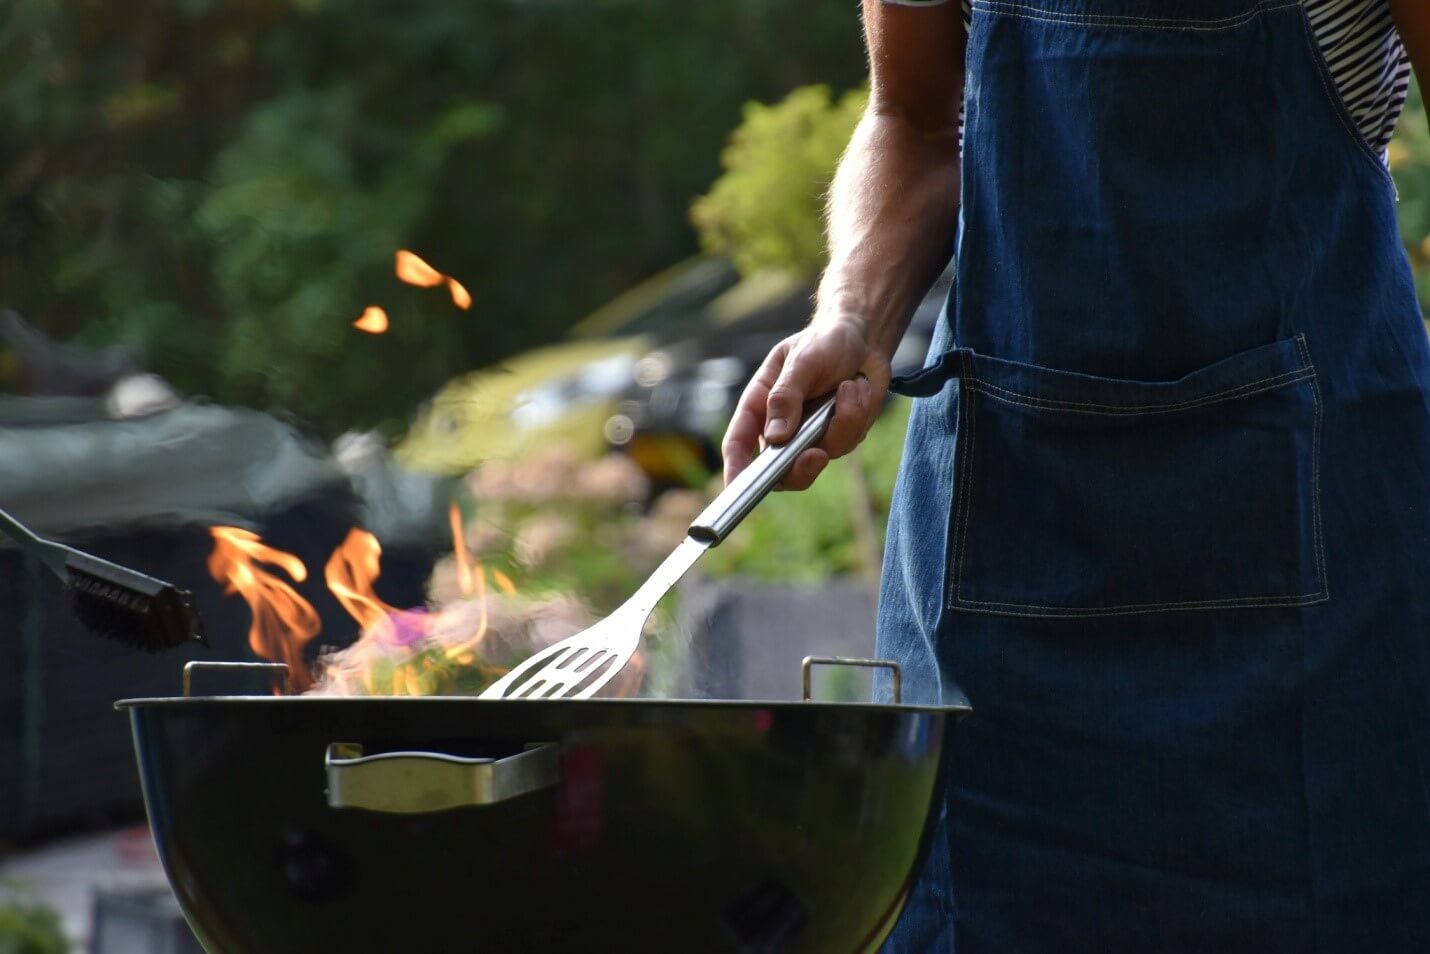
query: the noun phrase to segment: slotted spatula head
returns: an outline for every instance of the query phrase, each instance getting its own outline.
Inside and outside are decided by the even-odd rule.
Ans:
[[[533,655],[482,692],[482,699],[516,699],[589,698],[606,685],[623,669],[638,648],[645,622],[657,603],[707,549],[719,543],[786,475],[801,453],[819,441],[834,413],[834,402],[831,396],[808,415],[796,435],[783,445],[766,449],[742,471],[690,526],[687,537],[636,592],[611,615],[583,631]]]
[[[662,563],[637,591],[611,615],[582,631],[531,656],[484,691],[480,698],[513,699],[589,698],[616,677],[638,648],[645,622],[658,602],[710,545],[708,541],[698,540],[688,536]]]
[[[594,695],[621,671],[638,647],[644,619],[636,620],[633,626],[626,622],[619,611],[582,631],[529,657],[482,693],[482,698],[538,699],[559,697],[581,699]]]

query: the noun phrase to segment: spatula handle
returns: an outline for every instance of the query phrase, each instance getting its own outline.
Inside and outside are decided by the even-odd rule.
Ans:
[[[736,477],[696,519],[687,530],[689,536],[713,546],[718,545],[788,473],[801,453],[819,442],[832,419],[834,412],[834,396],[830,395],[807,415],[794,437],[781,445],[766,448]]]

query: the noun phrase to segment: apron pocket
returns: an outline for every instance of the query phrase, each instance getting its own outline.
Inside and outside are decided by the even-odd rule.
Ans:
[[[1178,610],[1307,605],[1327,599],[1320,529],[1318,473],[1321,406],[1315,374],[1304,340],[1299,336],[1247,351],[1170,382],[1123,381],[1041,368],[960,350],[960,419],[949,604],[956,609],[1020,616],[1101,616]]]

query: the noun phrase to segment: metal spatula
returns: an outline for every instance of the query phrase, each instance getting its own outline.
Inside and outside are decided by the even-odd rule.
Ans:
[[[706,550],[720,543],[783,478],[801,453],[819,441],[833,416],[834,400],[831,395],[808,414],[795,436],[784,444],[763,450],[690,525],[686,539],[673,551],[639,589],[612,614],[583,631],[531,656],[483,692],[480,698],[497,699],[526,698],[588,698],[601,689],[623,669],[640,644],[644,624],[658,602]]]

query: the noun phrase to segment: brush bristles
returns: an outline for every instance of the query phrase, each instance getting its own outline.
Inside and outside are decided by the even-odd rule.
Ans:
[[[82,566],[72,559],[69,563],[69,590],[76,615],[86,627],[98,635],[116,640],[137,649],[156,652],[193,640],[203,641],[202,628],[187,593],[161,581],[97,560],[86,560]]]

